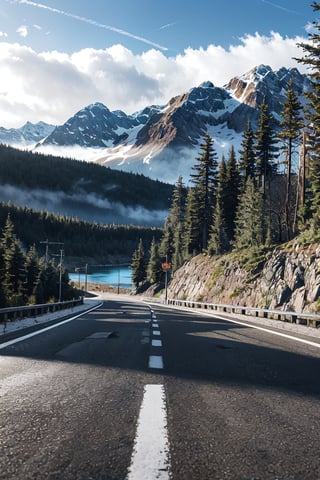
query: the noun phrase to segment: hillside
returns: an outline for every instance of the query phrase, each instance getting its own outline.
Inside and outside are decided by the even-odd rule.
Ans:
[[[191,259],[175,272],[169,284],[168,291],[169,298],[185,299],[212,303],[216,303],[295,311],[320,312],[320,244],[300,245],[296,242],[278,247],[273,250],[256,252],[234,253],[220,257],[210,257],[206,255],[200,255]]]
[[[9,214],[13,224],[16,235],[26,250],[34,244],[40,255],[44,255],[45,251],[44,241],[57,242],[62,242],[67,264],[71,263],[73,257],[80,258],[82,263],[88,258],[105,263],[116,263],[120,261],[130,262],[132,254],[141,239],[147,249],[154,238],[158,241],[162,234],[162,230],[158,228],[122,225],[100,225],[49,213],[44,211],[38,212],[25,207],[17,207],[11,204],[0,203],[0,233]],[[53,245],[50,249],[50,254],[59,254],[61,245]]]
[[[91,163],[18,150],[8,146],[0,145],[0,201],[11,201],[20,206],[25,206],[38,210],[42,210],[78,218],[92,222],[154,226],[162,226],[168,210],[173,188],[172,185],[150,179],[142,175],[122,172]]]

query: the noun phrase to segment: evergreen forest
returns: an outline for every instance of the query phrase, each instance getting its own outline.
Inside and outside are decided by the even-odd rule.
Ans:
[[[128,261],[131,253],[141,238],[147,244],[151,243],[153,238],[160,239],[162,234],[162,229],[124,225],[100,225],[45,212],[38,212],[25,207],[18,207],[12,204],[0,203],[0,264],[0,308],[5,307],[72,299],[80,294],[70,285],[68,271],[64,263],[69,257],[86,258],[93,258],[99,261],[116,262],[117,258]],[[50,246],[49,255],[46,255],[46,245]],[[60,273],[60,264],[62,269]]]
[[[106,198],[111,202],[117,202],[127,206],[141,206],[149,210],[169,210],[169,200],[172,194],[172,185],[159,181],[151,179],[143,175],[124,172],[116,170],[100,165],[83,161],[63,158],[20,150],[0,144],[0,185],[13,185],[23,189],[33,190],[38,189],[71,194],[80,191],[86,194],[94,194]],[[158,194],[154,195],[155,190]]]

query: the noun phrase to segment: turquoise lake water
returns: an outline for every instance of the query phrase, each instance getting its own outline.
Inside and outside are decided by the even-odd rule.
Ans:
[[[131,269],[128,267],[124,267],[110,267],[98,269],[91,271],[88,268],[87,282],[93,282],[100,283],[116,287],[127,288],[133,289],[132,280]],[[78,286],[79,280],[79,274],[74,272],[69,272],[69,276],[71,280],[75,283],[75,286]],[[84,269],[81,269],[80,274],[80,281],[81,287],[85,282],[85,276]]]

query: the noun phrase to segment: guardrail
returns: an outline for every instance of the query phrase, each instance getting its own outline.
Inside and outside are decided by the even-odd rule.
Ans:
[[[205,303],[201,302],[175,299],[168,299],[166,304],[194,308],[198,308],[208,310],[220,311],[221,312],[238,314],[255,316],[256,317],[266,318],[288,322],[301,324],[316,328],[320,327],[320,314],[289,311],[272,310],[235,305],[219,304]]]
[[[83,298],[81,298],[69,301],[60,302],[34,305],[17,307],[0,308],[0,322],[5,322],[23,318],[28,317],[35,317],[41,315],[75,307],[83,304]]]

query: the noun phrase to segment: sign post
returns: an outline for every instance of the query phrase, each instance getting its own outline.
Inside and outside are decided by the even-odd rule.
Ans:
[[[166,263],[162,263],[162,269],[165,273],[165,303],[167,303],[167,294],[168,276],[168,272],[169,272],[171,268],[171,264],[167,262]]]

